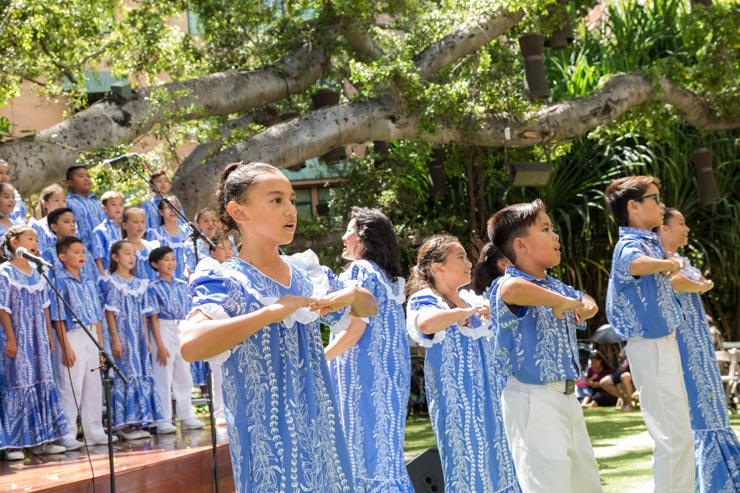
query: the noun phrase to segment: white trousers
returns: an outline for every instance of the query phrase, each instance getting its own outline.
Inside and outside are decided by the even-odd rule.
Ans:
[[[61,355],[63,349],[58,339],[54,352],[59,352],[58,357],[53,360],[56,367],[55,378],[63,409],[68,425],[68,432],[63,439],[76,439],[77,431],[77,419],[80,415],[83,432],[88,441],[102,442],[107,438],[102,425],[102,410],[103,394],[101,376],[100,371],[93,371],[100,367],[100,360],[97,348],[82,328],[77,328],[67,332],[69,347],[74,353],[76,358],[75,364],[67,372],[67,367],[63,365]],[[75,396],[79,405],[79,410],[75,402]],[[97,340],[97,336],[94,331],[93,335]]]
[[[525,384],[510,376],[503,392],[502,407],[506,431],[521,488],[524,493],[536,492],[551,493],[589,493],[602,491],[598,468],[579,402],[574,394],[567,395],[546,386]],[[563,383],[559,388],[564,389]]]
[[[687,395],[682,374],[682,366],[675,334],[661,338],[651,339],[636,337],[630,338],[625,349],[630,365],[630,369],[636,388],[640,394],[640,406],[648,432],[655,442],[653,456],[654,492],[659,493],[691,493],[695,491],[695,473],[694,442],[689,413]]]
[[[215,363],[210,363],[211,373],[211,380],[213,395],[213,419],[224,418],[224,406],[222,386],[222,373],[221,364]]]
[[[167,320],[159,319],[160,335],[169,354],[166,366],[161,366],[157,360],[157,346],[152,335],[151,339],[153,376],[155,383],[156,390],[160,397],[163,405],[163,421],[172,421],[172,402],[171,393],[174,393],[177,418],[181,420],[195,417],[194,408],[192,404],[192,397],[193,383],[190,368],[190,363],[184,360],[180,352],[180,332],[178,320]]]

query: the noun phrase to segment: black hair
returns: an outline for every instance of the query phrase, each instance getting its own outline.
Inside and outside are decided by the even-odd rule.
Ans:
[[[168,246],[161,246],[152,250],[149,255],[148,260],[149,264],[151,265],[154,270],[159,270],[153,265],[158,262],[163,258],[169,253],[174,253],[173,249]]]
[[[652,183],[660,190],[660,180],[656,177],[640,175],[620,178],[612,181],[606,189],[605,192],[606,201],[618,226],[629,226],[629,216],[627,207],[630,200],[636,200],[643,196]]]
[[[22,225],[15,225],[10,227],[7,231],[0,247],[0,264],[9,260],[8,252],[12,253],[16,250],[11,247],[11,240],[19,238],[23,233],[30,232],[37,234],[35,230],[30,226],[24,224]]]
[[[515,238],[520,237],[525,237],[527,234],[527,229],[535,223],[539,213],[547,211],[544,204],[539,198],[531,202],[514,204],[498,211],[490,218],[487,224],[487,230],[489,238],[496,248],[513,263],[516,263],[516,255],[513,245]]]
[[[164,218],[161,213],[165,208],[169,208],[169,206],[164,200],[160,200],[158,206],[158,210],[160,217],[160,225],[164,225]],[[169,195],[166,197],[172,204],[173,200],[177,202],[178,207],[181,207],[181,203],[177,196],[173,195]]]
[[[63,214],[68,213],[72,213],[74,216],[74,212],[69,207],[64,207],[62,208],[58,208],[51,212],[47,216],[47,223],[50,225],[58,223],[59,219]]]
[[[353,207],[350,216],[350,220],[354,220],[358,237],[362,242],[364,247],[361,255],[363,259],[371,261],[378,265],[386,274],[389,278],[394,279],[402,275],[400,260],[400,250],[399,243],[391,222],[382,212],[376,209]]]
[[[134,245],[127,240],[120,240],[113,243],[110,248],[110,252],[109,273],[115,273],[118,269],[118,262],[112,258],[114,254],[118,255],[121,249],[125,244]],[[135,275],[135,265],[131,268],[130,273],[131,275]]]
[[[424,241],[418,251],[416,264],[412,267],[406,289],[407,297],[425,288],[429,288],[441,295],[450,306],[454,305],[437,291],[432,273],[432,263],[443,263],[449,254],[454,245],[460,244],[459,240],[453,236],[444,234],[430,237]]]
[[[499,260],[506,258],[501,251],[496,248],[494,244],[488,242],[481,251],[479,258],[474,270],[473,280],[471,286],[474,292],[479,295],[483,294],[496,278],[503,276],[504,272],[500,269],[498,264]]]
[[[219,219],[227,233],[233,231],[238,231],[237,224],[227,211],[227,204],[232,201],[242,204],[246,202],[249,189],[253,187],[258,181],[261,176],[267,173],[274,174],[281,174],[279,169],[269,164],[257,162],[253,162],[246,164],[242,162],[231,163],[225,167],[221,174],[216,194],[216,198],[218,206],[217,210]]]
[[[84,245],[84,243],[80,238],[73,236],[70,236],[59,239],[56,243],[55,247],[57,256],[68,251],[71,245],[78,243]]]
[[[72,176],[75,171],[82,168],[87,170],[87,167],[83,165],[75,165],[68,167],[66,171],[66,180],[68,181],[72,179]]]

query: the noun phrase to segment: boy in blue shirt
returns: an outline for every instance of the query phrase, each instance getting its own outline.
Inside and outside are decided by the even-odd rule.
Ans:
[[[106,219],[101,203],[91,191],[92,180],[86,167],[81,165],[76,165],[68,168],[66,174],[67,182],[70,190],[67,196],[67,207],[72,210],[77,223],[78,231],[78,236],[83,242],[89,251],[93,251],[93,229]]]
[[[106,276],[110,262],[110,248],[113,243],[122,239],[122,230],[121,225],[124,208],[124,197],[122,193],[118,191],[106,191],[101,198],[102,208],[107,218],[101,223],[96,226],[93,231],[93,253],[95,264],[99,271],[102,278]]]
[[[685,323],[682,311],[669,279],[670,275],[683,269],[681,262],[671,258],[665,259],[659,235],[651,230],[663,224],[664,207],[659,194],[660,180],[649,176],[634,176],[614,180],[606,189],[606,200],[619,227],[619,240],[615,247],[607,294],[606,314],[609,321],[621,338],[627,341],[625,351],[629,360],[632,376],[640,395],[640,406],[648,431],[655,442],[653,472],[656,492],[693,492],[695,488],[694,444],[689,415],[687,395],[682,375],[682,367],[676,339],[676,330]]]
[[[584,321],[594,316],[599,310],[593,298],[547,275],[546,270],[560,263],[560,243],[543,203],[539,199],[529,203],[515,204],[499,211],[488,222],[488,233],[492,243],[514,264],[507,268],[505,275],[494,281],[489,295],[495,329],[497,362],[509,377],[503,392],[502,406],[507,434],[522,492],[602,492],[597,466],[580,405],[573,391],[580,374],[576,329],[585,329]]]
[[[56,300],[52,292],[50,311],[59,344],[60,355],[55,360],[55,379],[60,395],[69,431],[59,442],[70,451],[83,446],[76,440],[77,416],[81,416],[82,429],[88,445],[103,445],[107,443],[107,436],[102,425],[102,388],[100,375],[97,369],[100,365],[98,350],[85,332],[92,332],[98,342],[102,344],[102,305],[96,277],[87,276],[83,267],[88,260],[83,242],[79,238],[68,236],[57,240],[56,249],[59,260],[64,267],[56,270],[56,283],[61,295],[67,302],[84,326],[76,325],[72,315],[60,300]],[[79,410],[75,402],[75,395],[79,403]]]

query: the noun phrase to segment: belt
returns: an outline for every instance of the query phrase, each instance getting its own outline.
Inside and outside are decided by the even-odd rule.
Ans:
[[[573,394],[575,391],[575,386],[576,380],[561,380],[563,381],[552,382],[542,385],[549,390],[551,390],[567,395]]]
[[[510,377],[510,381],[516,385],[525,387],[542,388],[564,394],[565,395],[569,395],[574,394],[576,380],[564,380],[540,384],[529,384],[519,381],[514,377]]]

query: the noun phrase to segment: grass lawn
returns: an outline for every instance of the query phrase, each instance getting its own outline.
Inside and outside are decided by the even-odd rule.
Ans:
[[[646,431],[640,412],[624,412],[611,408],[585,409],[586,422],[599,465],[601,478],[605,493],[623,493],[651,491],[652,465],[652,441]],[[405,448],[408,457],[413,457],[435,444],[430,422],[425,414],[418,418],[409,418],[407,422]],[[736,433],[740,434],[740,415],[730,415],[731,424]]]

